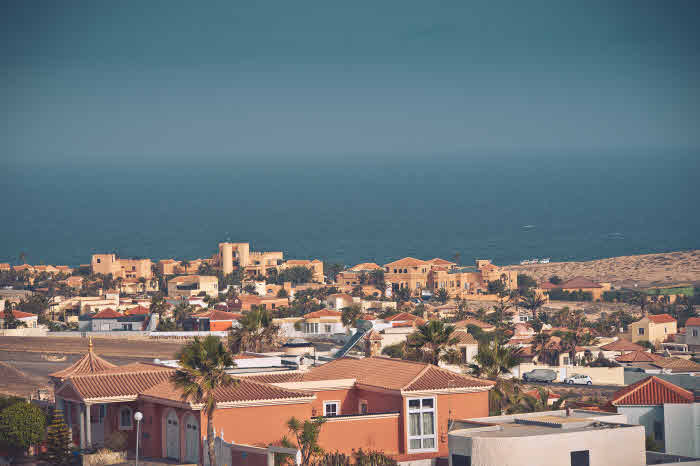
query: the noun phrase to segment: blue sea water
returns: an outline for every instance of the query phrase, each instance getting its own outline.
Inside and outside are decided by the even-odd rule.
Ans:
[[[254,250],[282,250],[287,258],[314,258],[347,264],[365,261],[383,262],[404,256],[453,258],[459,252],[463,264],[477,258],[491,258],[497,263],[514,263],[526,257],[551,257],[552,261],[584,260],[622,255],[700,248],[700,218],[698,214],[700,153],[691,151],[620,151],[613,153],[559,151],[543,154],[473,154],[390,156],[348,156],[331,160],[318,157],[262,157],[231,160],[196,155],[187,161],[123,157],[97,162],[85,160],[69,165],[57,162],[6,161],[0,193],[3,203],[0,237],[0,261],[17,262],[19,253],[25,251],[28,263],[71,264],[87,263],[92,253],[117,251],[122,257],[191,258],[211,256],[221,240],[250,241]]]

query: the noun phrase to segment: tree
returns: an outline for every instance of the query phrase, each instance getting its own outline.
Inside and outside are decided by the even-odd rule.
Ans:
[[[405,342],[399,342],[394,344],[386,346],[382,349],[382,354],[391,357],[391,358],[404,359],[405,353]]]
[[[532,288],[537,288],[537,283],[535,279],[529,275],[523,273],[517,274],[517,284],[518,288],[522,293],[526,293],[528,291]]]
[[[151,300],[150,311],[156,314],[161,318],[163,314],[167,309],[168,305],[165,299],[165,294],[161,292],[158,292],[153,295]]]
[[[442,354],[448,347],[456,344],[457,340],[453,335],[455,328],[453,325],[448,325],[443,322],[435,320],[431,320],[425,324],[419,326],[417,329],[406,342],[408,347],[425,353],[430,363],[438,365]]]
[[[510,374],[510,370],[517,365],[519,362],[515,352],[515,348],[503,345],[500,340],[494,340],[487,344],[480,344],[478,350],[477,354],[474,358],[474,363],[470,364],[469,368],[474,375],[478,377],[485,377],[494,380],[503,375]]]
[[[301,453],[301,465],[310,465],[311,456],[322,454],[322,450],[318,443],[318,439],[322,425],[327,421],[322,417],[309,420],[300,421],[295,417],[288,419],[287,426],[289,430],[295,437],[297,447]]]
[[[554,275],[549,278],[549,282],[555,285],[558,285],[562,283],[562,279],[556,275]]]
[[[490,294],[496,294],[500,295],[506,291],[505,281],[499,279],[499,280],[488,281],[487,287],[489,295]]]
[[[233,354],[238,354],[246,351],[257,352],[269,351],[275,349],[279,346],[279,336],[280,328],[272,323],[272,317],[269,311],[261,308],[256,307],[239,319],[239,327],[232,327],[228,336],[228,347]]]
[[[530,293],[521,298],[521,302],[522,306],[531,311],[533,316],[533,318],[537,318],[537,310],[545,304],[545,299],[541,295],[534,293]]]
[[[402,287],[397,290],[394,294],[395,301],[400,303],[401,302],[405,302],[409,300],[411,296],[411,294],[410,290],[406,287]]]
[[[286,289],[282,288],[280,288],[277,293],[277,297],[280,298],[288,298],[289,296],[289,295]]]
[[[44,412],[37,405],[24,401],[19,401],[3,409],[0,413],[0,446],[9,451],[25,453],[30,446],[39,442],[43,437],[45,431],[46,419]]]
[[[70,432],[64,421],[62,409],[54,410],[52,421],[47,430],[46,451],[43,458],[52,465],[68,465],[72,463],[71,444]]]
[[[437,291],[435,296],[437,300],[443,304],[445,304],[449,298],[449,294],[445,288],[441,288]]]
[[[541,387],[537,387],[537,395],[533,396],[528,394],[523,394],[522,400],[523,408],[523,412],[553,411],[561,409],[562,405],[566,402],[570,395],[566,394],[560,397],[550,405],[548,400],[551,396],[551,392]]]
[[[224,346],[220,339],[211,335],[202,340],[197,337],[178,352],[179,367],[173,375],[171,379],[174,385],[182,390],[182,400],[204,405],[204,410],[207,420],[207,438],[209,461],[211,465],[217,464],[216,460],[213,417],[216,409],[215,392],[218,388],[234,387],[239,382],[231,378],[225,371],[235,365],[232,355]]]
[[[323,266],[324,270],[324,274],[329,281],[335,281],[338,273],[342,272],[344,269],[344,265],[337,263],[326,263],[325,260]]]
[[[385,273],[383,269],[376,269],[369,272],[369,282],[372,284],[383,293],[386,287],[385,278]]]
[[[303,266],[294,266],[285,269],[281,271],[278,275],[278,283],[291,282],[295,284],[306,283],[311,282],[313,277],[313,273],[311,269],[307,267]]]
[[[13,309],[13,303],[11,303],[9,299],[6,299],[4,305],[4,329],[14,329],[18,327],[21,322],[14,316]]]
[[[341,319],[343,326],[348,327],[357,327],[357,322],[362,313],[362,307],[356,303],[342,309],[342,315]]]

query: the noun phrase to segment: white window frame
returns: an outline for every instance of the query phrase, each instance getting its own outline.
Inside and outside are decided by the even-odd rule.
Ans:
[[[437,397],[420,397],[418,398],[407,398],[406,401],[406,444],[408,452],[434,452],[438,451],[437,419],[438,415],[437,408]],[[433,413],[433,435],[410,435],[410,413],[420,413],[419,425],[422,431],[423,419],[422,413]],[[434,438],[434,448],[425,448],[415,449],[410,446],[411,440],[421,439],[421,447],[424,438]],[[410,409],[410,401],[414,401],[419,399],[420,405],[420,409]],[[432,408],[423,408],[423,401],[428,399],[432,399],[433,403]]]
[[[133,411],[130,407],[126,406],[119,408],[119,430],[132,430],[133,428]],[[129,417],[130,423],[128,426],[122,424],[122,414],[126,409],[129,413]]]
[[[332,324],[324,324],[324,333],[332,333],[333,331],[333,329]]]
[[[324,401],[323,404],[323,416],[326,417],[328,416],[328,412],[327,407],[329,405],[335,405],[335,414],[329,417],[335,417],[340,415],[340,401],[338,400],[331,400],[329,401]]]

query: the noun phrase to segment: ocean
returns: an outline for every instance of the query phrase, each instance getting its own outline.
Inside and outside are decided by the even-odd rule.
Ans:
[[[470,263],[476,258],[490,258],[499,264],[518,263],[521,259],[550,257],[552,261],[585,260],[615,256],[700,248],[700,179],[700,154],[696,151],[549,151],[543,154],[495,153],[353,156],[327,158],[298,156],[225,158],[194,155],[186,161],[123,156],[97,162],[78,158],[73,165],[16,159],[2,162],[4,174],[0,191],[3,206],[0,233],[0,261],[16,263],[22,251],[30,264],[87,264],[93,252],[116,252],[123,257],[194,258],[211,256],[221,241],[249,241],[253,250],[282,250],[287,258],[314,258],[351,265],[363,261],[382,263],[405,256],[452,259],[459,253],[460,263]]]

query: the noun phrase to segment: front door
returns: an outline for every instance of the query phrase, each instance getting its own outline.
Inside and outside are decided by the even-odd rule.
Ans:
[[[179,460],[180,458],[180,446],[179,423],[178,417],[172,409],[168,414],[166,420],[166,454],[168,458]]]
[[[199,423],[190,413],[185,418],[185,463],[198,463],[199,461],[200,436]]]
[[[91,439],[93,448],[94,447],[104,446],[105,428],[104,420],[106,413],[106,406],[102,404],[90,406]]]

